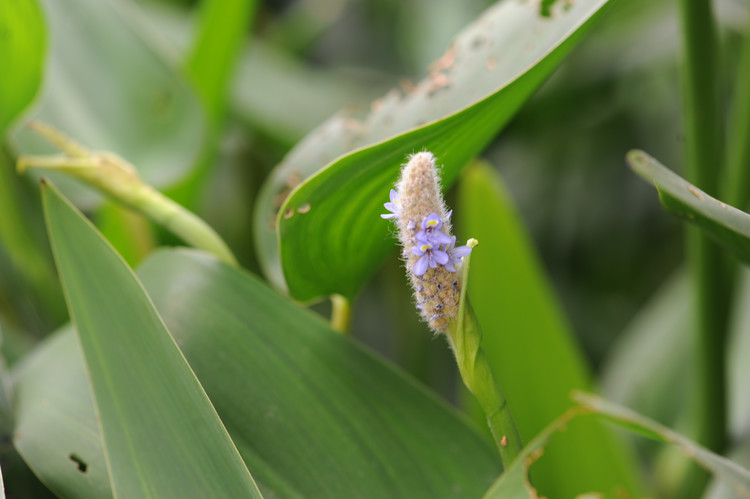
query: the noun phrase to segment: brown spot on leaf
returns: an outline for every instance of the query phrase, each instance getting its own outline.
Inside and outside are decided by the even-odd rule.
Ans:
[[[705,198],[704,197],[700,190],[695,187],[692,185],[688,185],[687,188],[690,193],[699,200],[701,201]]]
[[[431,64],[428,70],[429,73],[438,73],[442,71],[447,70],[451,68],[455,62],[456,58],[456,52],[455,48],[449,48],[442,57],[435,61]]]
[[[311,207],[310,203],[304,203],[298,207],[296,211],[301,214],[304,214],[310,211]]]
[[[291,189],[292,188],[293,188],[299,184],[301,180],[301,176],[299,172],[297,171],[292,171],[286,181],[287,186]]]
[[[404,94],[411,94],[416,88],[416,87],[411,81],[409,78],[401,78],[399,82],[399,84]]]

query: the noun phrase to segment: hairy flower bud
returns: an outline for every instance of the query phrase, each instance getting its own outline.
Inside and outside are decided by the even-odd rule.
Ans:
[[[435,157],[429,151],[413,154],[403,169],[395,191],[391,191],[390,202],[384,205],[392,213],[380,216],[396,220],[407,271],[411,281],[418,307],[424,320],[436,331],[445,332],[449,322],[457,317],[460,292],[460,275],[456,268],[462,258],[470,253],[471,249],[465,246],[455,247],[455,237],[451,237],[450,214],[446,208],[441,195]]]

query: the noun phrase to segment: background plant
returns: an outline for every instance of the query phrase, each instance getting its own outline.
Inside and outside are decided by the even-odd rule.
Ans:
[[[250,1],[13,0],[0,2],[0,134],[0,282],[2,471],[10,497],[164,497],[189,495],[274,496],[532,497],[526,473],[542,495],[566,498],[594,490],[607,496],[748,497],[750,399],[745,384],[750,345],[746,313],[748,237],[747,196],[750,53],[746,3],[732,1],[632,2],[598,0],[517,2]],[[378,215],[407,155],[424,149],[436,153],[458,237],[481,241],[472,254],[468,293],[483,333],[482,346],[526,447],[504,472],[475,401],[459,388],[451,351],[418,321],[393,239]],[[110,165],[132,165],[149,196],[135,200],[97,172]],[[156,198],[208,231],[194,239],[148,209]],[[664,207],[692,224],[684,245],[679,222],[664,215],[651,189],[623,166],[624,153],[635,146],[627,159],[635,173],[655,184]],[[49,141],[26,125],[34,118],[75,140]],[[669,445],[626,437],[603,420],[608,419]],[[19,163],[68,171],[16,174]],[[617,405],[572,390],[597,391]],[[696,471],[683,453],[716,476]],[[207,233],[218,234],[218,244],[203,244]],[[186,242],[199,249],[173,249]]]

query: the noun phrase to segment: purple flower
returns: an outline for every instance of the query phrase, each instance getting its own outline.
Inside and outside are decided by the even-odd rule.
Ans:
[[[456,237],[453,236],[450,243],[445,247],[445,251],[449,257],[449,261],[444,264],[445,268],[451,272],[455,272],[456,270],[455,265],[461,263],[464,257],[468,256],[471,252],[472,248],[468,246],[463,246],[455,247]]]
[[[416,238],[418,242],[430,242],[437,246],[443,244],[447,245],[451,243],[451,238],[440,230],[444,224],[438,213],[432,212],[423,221],[421,225],[422,230],[416,234]]]
[[[390,202],[384,203],[384,207],[392,213],[385,214],[380,214],[381,218],[385,219],[389,219],[396,218],[400,215],[400,211],[396,203],[398,195],[397,191],[394,189],[390,189]]]
[[[426,272],[428,268],[435,268],[439,264],[444,265],[449,262],[449,255],[444,251],[439,249],[439,245],[435,245],[428,241],[418,241],[418,245],[412,248],[412,253],[421,257],[415,264],[413,269],[416,276],[421,276]]]

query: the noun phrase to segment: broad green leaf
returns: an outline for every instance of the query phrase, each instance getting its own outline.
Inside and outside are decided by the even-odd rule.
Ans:
[[[628,153],[627,160],[633,171],[646,180],[653,183],[658,191],[661,203],[667,211],[684,218],[695,224],[743,261],[750,262],[750,215],[724,203],[710,196],[668,169],[643,151],[634,150]]]
[[[480,242],[472,253],[472,266],[468,292],[475,311],[484,331],[483,346],[500,385],[505,393],[513,416],[524,441],[528,442],[572,405],[568,395],[573,389],[591,389],[591,374],[544,274],[532,245],[498,175],[486,164],[478,163],[466,170],[460,184],[457,214],[460,239],[475,238]],[[533,481],[543,491],[553,491],[561,497],[572,497],[584,491],[583,486],[595,486],[602,491],[624,486],[633,492],[635,482],[633,470],[625,457],[627,450],[603,425],[593,422],[587,426],[575,426],[557,438],[555,444],[545,451],[545,457],[534,468]]]
[[[551,18],[541,18],[536,3],[513,0],[498,3],[455,38],[445,55],[431,67],[430,76],[403,95],[397,89],[373,104],[373,112],[363,121],[341,114],[325,123],[301,142],[276,169],[260,194],[256,211],[256,233],[259,257],[268,276],[277,287],[283,287],[285,278],[291,296],[300,300],[309,300],[335,293],[353,297],[393,245],[388,236],[389,227],[378,216],[408,154],[425,149],[432,151],[443,166],[443,184],[449,186],[466,163],[485,147],[554,69],[588,29],[607,0],[584,0],[558,7]],[[317,170],[282,203],[290,189]]]
[[[688,387],[683,381],[689,377],[694,342],[691,340],[690,329],[691,284],[685,272],[680,271],[659,289],[619,335],[601,369],[601,383],[603,392],[608,399],[624,405],[663,424],[675,425],[683,414]]]
[[[112,151],[131,160],[147,183],[160,187],[171,185],[185,176],[190,170],[203,146],[204,118],[197,98],[174,69],[168,65],[139,27],[138,13],[130,2],[115,0],[42,0],[50,33],[50,53],[47,61],[45,79],[39,104],[32,113],[32,117],[48,123],[95,150]],[[15,135],[16,146],[23,154],[40,154],[49,152],[48,146],[33,133],[20,129]],[[51,176],[79,201],[91,204],[96,198],[92,192],[61,176]]]
[[[3,70],[0,79],[0,142],[4,137],[6,129],[11,122],[21,111],[27,107],[36,94],[41,80],[46,43],[46,31],[41,10],[36,0],[13,0],[0,3],[0,59]]]
[[[62,498],[112,498],[112,493],[103,451],[98,423],[92,400],[86,370],[75,331],[70,325],[45,341],[14,370],[14,412],[17,423],[14,434],[14,445],[29,466],[45,485]]]
[[[508,470],[503,473],[487,493],[485,498],[509,499],[534,499],[538,497],[534,488],[528,480],[528,468],[542,453],[546,454],[545,447],[550,438],[557,439],[574,418],[587,414],[597,415],[630,431],[663,443],[674,445],[687,457],[714,474],[719,479],[731,486],[738,498],[750,498],[750,472],[725,457],[715,454],[677,433],[626,408],[589,394],[577,393],[573,398],[581,405],[573,409],[551,424],[536,438],[526,446],[523,453],[517,458]],[[602,491],[590,490],[594,494]]]
[[[198,28],[193,47],[187,62],[187,68],[207,110],[209,116],[214,124],[224,116],[228,92],[228,84],[231,79],[237,56],[241,48],[255,10],[255,0],[202,0]]]
[[[456,413],[411,379],[331,329],[323,320],[276,294],[257,279],[195,250],[158,251],[140,267],[138,274],[164,321],[203,385],[264,494],[285,497],[480,497],[500,471],[499,457]],[[64,472],[70,447],[55,440],[42,442],[32,433],[25,436],[27,445],[47,445],[47,455],[57,456],[59,471],[47,468],[50,475],[45,480],[69,478]],[[45,411],[25,415],[44,421],[51,431],[67,432],[71,407],[50,405]],[[56,387],[57,372],[37,367],[33,372],[47,381],[26,389],[26,404],[41,403]],[[37,353],[39,365],[61,363],[78,365],[82,362],[75,349],[63,350],[46,344]],[[94,409],[83,397],[75,408],[92,414],[80,423],[90,428]],[[84,455],[91,466],[103,466],[102,450],[91,454]],[[47,341],[72,342],[76,339],[67,331]],[[31,370],[24,370],[18,388],[22,391]],[[87,382],[79,373],[78,389]],[[54,361],[50,358],[64,355],[66,359]]]
[[[73,323],[76,327],[84,357],[106,453],[106,459],[114,497],[260,497],[260,493],[215,410],[141,285],[128,266],[87,220],[52,187],[47,183],[43,189],[43,199],[50,237]]]

